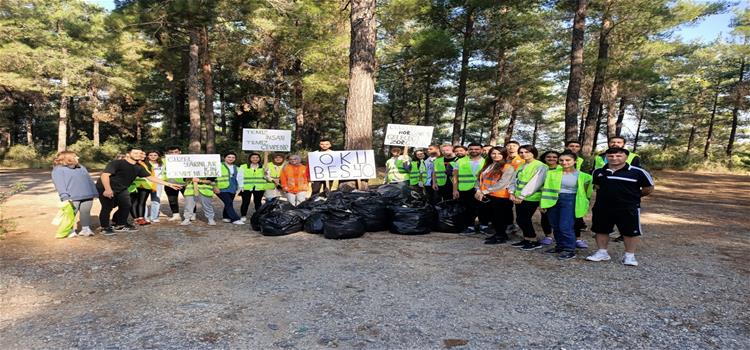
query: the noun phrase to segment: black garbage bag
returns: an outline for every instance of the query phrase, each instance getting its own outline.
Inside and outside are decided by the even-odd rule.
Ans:
[[[317,209],[322,208],[324,211],[327,204],[326,203],[326,198],[324,193],[316,194],[299,204],[296,208],[301,209]]]
[[[353,202],[361,198],[369,198],[374,195],[368,192],[355,191],[347,192],[338,191],[334,191],[329,193],[327,201],[328,208],[344,211],[346,210],[350,210]]]
[[[429,203],[428,199],[423,193],[412,190],[408,190],[406,193],[406,197],[403,202],[406,206],[414,208],[418,208],[423,207]]]
[[[251,217],[251,229],[255,231],[261,231],[261,226],[260,219],[264,216],[274,211],[287,211],[295,208],[290,203],[281,200],[277,197],[269,200],[256,210]]]
[[[389,213],[385,200],[379,196],[370,196],[368,197],[360,197],[351,204],[351,210],[362,218],[367,232],[375,232],[388,230]]]
[[[435,210],[430,204],[420,207],[414,208],[403,206],[390,206],[389,209],[391,213],[390,232],[397,234],[410,235],[416,235],[427,234],[431,232],[436,217]]]
[[[303,220],[297,215],[290,211],[273,211],[265,215],[260,218],[261,234],[265,236],[280,236],[298,232],[303,230]]]
[[[303,222],[313,213],[313,209],[306,209],[296,208],[288,212],[292,215],[295,215],[299,217]]]
[[[459,233],[464,231],[467,227],[466,217],[467,213],[466,207],[460,202],[456,200],[449,200],[438,203],[435,207],[437,218],[435,229],[436,231],[450,233]]]
[[[400,205],[404,203],[409,196],[410,189],[406,186],[401,186],[393,184],[386,184],[380,186],[373,190],[376,193],[381,197],[386,200],[386,202],[392,205]]]
[[[350,211],[346,211],[331,209],[326,216],[324,224],[324,237],[328,239],[344,239],[357,238],[363,236],[366,231],[365,224],[358,215]]]
[[[315,234],[323,234],[324,230],[324,226],[325,220],[327,214],[323,212],[314,212],[304,221],[304,231],[308,233]]]

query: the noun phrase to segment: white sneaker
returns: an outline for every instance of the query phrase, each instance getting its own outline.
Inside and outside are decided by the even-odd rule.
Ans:
[[[245,222],[241,220],[237,220],[237,221],[232,222],[232,224],[237,225],[244,225],[245,223]]]
[[[223,217],[222,222],[227,223],[231,223],[232,221],[230,219],[224,218]]]
[[[81,230],[81,231],[78,235],[86,237],[93,236],[94,234],[94,232],[89,228],[85,228]]]
[[[169,221],[176,221],[180,220],[180,214],[176,213],[172,215],[168,220]]]
[[[194,215],[190,217],[190,221],[195,221],[196,220],[196,216]]]
[[[611,260],[611,258],[607,251],[599,250],[598,250],[593,254],[585,258],[587,259],[585,260],[597,262],[603,261],[607,261]]]
[[[191,224],[191,220],[189,218],[184,220],[180,223],[180,225],[185,226],[189,225]]]
[[[66,236],[66,238],[73,238],[78,236],[78,234],[76,234],[75,230],[71,230],[69,234],[69,235]]]
[[[208,219],[208,225],[210,226],[214,226],[216,225],[216,221],[213,219]]]
[[[625,255],[622,259],[622,264],[628,266],[638,266],[638,263],[634,255],[633,256],[629,256]]]
[[[243,217],[239,220],[242,221],[244,223],[245,223],[247,219],[244,217]]]
[[[156,219],[152,219],[151,222],[154,223],[159,223],[160,221],[158,218]]]

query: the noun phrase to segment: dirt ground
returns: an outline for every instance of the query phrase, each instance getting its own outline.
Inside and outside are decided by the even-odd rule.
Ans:
[[[414,237],[372,232],[357,240],[335,241],[304,233],[266,238],[248,228],[222,224],[211,229],[202,222],[186,228],[163,220],[136,233],[56,240],[52,221],[58,201],[47,172],[0,170],[0,190],[20,180],[29,188],[7,201],[1,216],[16,222],[16,229],[0,242],[0,349],[35,348],[199,348],[390,349],[607,348],[683,348],[750,349],[750,223],[750,183],[747,176],[666,172],[657,173],[657,192],[644,201],[642,218],[645,234],[638,256],[641,266],[632,268],[621,266],[622,244],[611,243],[612,262],[594,263],[584,261],[584,250],[575,261],[561,262],[538,251],[525,253],[509,246],[485,246],[479,238],[440,233]],[[584,235],[592,247],[594,241],[586,231]]]

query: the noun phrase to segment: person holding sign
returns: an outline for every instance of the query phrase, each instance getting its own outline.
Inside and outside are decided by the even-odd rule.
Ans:
[[[453,171],[453,199],[457,199],[461,201],[467,210],[466,219],[466,223],[468,227],[464,233],[469,234],[476,233],[475,220],[477,213],[477,204],[475,198],[476,187],[479,173],[485,164],[485,158],[481,156],[482,150],[482,146],[477,143],[471,143],[468,148],[469,150],[469,155],[458,160]],[[486,226],[479,229],[483,230],[487,228]]]
[[[322,187],[325,192],[327,192],[330,190],[329,186],[328,181],[313,181],[311,185],[312,195],[318,194]],[[319,142],[319,152],[328,153],[332,152],[331,148],[332,144],[330,140],[326,138],[321,138]],[[309,181],[309,176],[308,179]]]
[[[423,194],[424,190],[427,176],[427,170],[425,162],[426,158],[425,150],[415,150],[414,154],[415,160],[409,163],[409,179],[410,185],[412,189]]]
[[[286,193],[287,198],[290,203],[295,206],[307,199],[307,189],[310,179],[307,167],[301,163],[301,157],[297,154],[289,156],[289,162],[283,169],[281,173],[280,180],[283,189]]]
[[[407,182],[409,179],[409,172],[408,168],[410,160],[408,156],[402,154],[402,148],[397,146],[391,146],[390,150],[391,158],[387,160],[385,164],[386,168],[384,183],[389,184],[396,184],[406,186]]]
[[[184,194],[185,198],[184,213],[183,212],[184,219],[180,225],[186,226],[191,224],[191,220],[194,220],[195,215],[195,209],[198,201],[201,202],[202,209],[208,221],[208,225],[212,226],[216,225],[214,217],[215,213],[212,200],[215,190],[217,190],[216,185],[215,178],[191,178],[191,183],[187,185]]]
[[[140,155],[143,151],[138,147],[130,147],[127,152],[124,159],[114,160],[108,163],[96,185],[101,206],[100,218],[101,230],[104,235],[113,235],[117,232],[133,232],[138,230],[127,222],[131,204],[128,188],[137,177],[143,177],[154,183],[161,184],[178,191],[183,187],[177,184],[173,184],[154,176],[143,167],[138,164],[136,159],[140,159]],[[110,214],[115,207],[119,207],[114,216],[114,228],[110,223]]]
[[[251,200],[253,201],[255,211],[261,206],[263,196],[270,185],[265,178],[265,173],[260,154],[253,153],[248,156],[248,163],[241,166],[239,171],[238,180],[242,201],[240,211],[241,219],[245,222]]]
[[[170,221],[176,221],[180,219],[179,208],[179,203],[178,201],[179,193],[183,193],[184,198],[184,187],[181,191],[173,189],[169,187],[165,187],[164,189],[167,196],[171,212],[172,212],[172,217],[167,220]],[[181,154],[181,149],[177,146],[171,146],[166,149],[166,155],[176,155]],[[177,184],[184,186],[185,184],[184,178],[166,178],[167,182]],[[166,177],[167,171],[169,164],[165,161],[164,168],[164,173]]]
[[[234,209],[233,204],[234,199],[239,188],[238,181],[238,167],[234,164],[236,160],[236,153],[229,151],[224,157],[224,161],[221,168],[221,176],[216,179],[216,187],[215,192],[224,205],[224,208],[222,214],[222,221],[239,225],[245,224],[244,223]]]
[[[275,153],[272,158],[272,163],[265,166],[265,178],[268,183],[267,188],[265,192],[265,196],[267,200],[273,199],[282,195],[281,186],[280,180],[281,172],[285,164],[284,156],[279,153]]]

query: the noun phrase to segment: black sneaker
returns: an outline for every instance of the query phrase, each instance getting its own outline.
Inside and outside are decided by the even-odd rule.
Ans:
[[[523,240],[512,244],[510,245],[513,247],[515,247],[520,248],[526,245],[527,242],[530,242],[526,240]]]
[[[105,235],[106,236],[111,236],[117,234],[111,226],[109,227],[102,227],[100,230],[101,234]]]
[[[542,247],[542,244],[538,242],[534,241],[527,241],[527,243],[521,247],[521,250],[528,251],[530,251],[543,248]]]
[[[551,248],[544,251],[544,253],[553,254],[558,254],[563,252],[564,250],[561,248],[556,246],[556,247]]]
[[[475,226],[470,226],[460,233],[460,235],[469,236],[474,235],[480,233],[477,231]]]
[[[576,256],[575,252],[571,251],[563,251],[558,255],[558,259],[561,260],[567,260],[574,259]]]
[[[127,225],[115,226],[114,229],[115,232],[137,232],[138,230],[135,226],[128,224]]]
[[[493,236],[485,240],[484,244],[493,245],[504,244],[508,241],[504,238],[502,238],[497,236]]]

